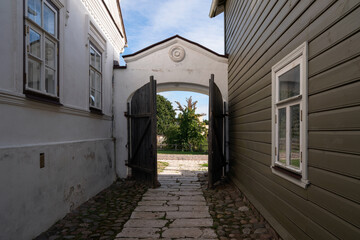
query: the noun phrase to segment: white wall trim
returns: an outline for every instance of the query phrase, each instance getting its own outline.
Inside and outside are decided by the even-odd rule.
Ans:
[[[306,188],[310,182],[308,179],[308,89],[308,43],[306,41],[287,55],[272,67],[272,138],[272,150],[271,167],[272,173],[284,178],[297,185]],[[300,109],[302,112],[302,120],[300,124],[301,128],[300,133],[300,140],[301,146],[300,150],[302,155],[302,162],[300,162],[301,178],[300,180],[295,179],[273,168],[276,164],[276,160],[275,147],[278,147],[277,130],[278,132],[278,122],[276,125],[275,119],[277,114],[276,112],[279,107],[276,108],[278,92],[278,82],[277,77],[288,70],[289,65],[297,65],[300,64],[300,99],[296,100],[300,105]],[[290,168],[286,167],[285,169],[291,170]],[[279,154],[279,148],[276,153]],[[291,101],[291,98],[287,99]]]
[[[140,53],[133,56],[124,57],[125,62],[129,63],[138,60],[147,56],[153,53],[168,47],[175,44],[181,44],[186,47],[197,52],[202,54],[216,61],[224,63],[228,63],[228,59],[223,57],[218,56],[200,47],[176,37],[176,38],[170,40],[166,42],[153,47],[145,51]]]
[[[22,107],[37,109],[46,111],[50,111],[60,113],[74,115],[91,118],[99,119],[108,121],[112,121],[112,117],[109,115],[100,115],[91,113],[88,109],[82,109],[69,105],[55,106],[51,104],[45,103],[38,101],[26,98],[26,96],[22,94],[18,93],[11,92],[4,90],[0,90],[0,104],[5,104],[17,106]]]
[[[91,16],[97,24],[101,29],[104,34],[109,40],[116,51],[119,53],[123,52],[125,44],[125,40],[120,34],[115,24],[112,20],[110,16],[102,2],[103,1],[95,0],[81,0],[85,7],[87,9]]]
[[[107,141],[112,141],[115,139],[111,138],[97,138],[93,139],[77,140],[70,141],[66,141],[46,143],[28,144],[12,145],[1,147],[0,146],[0,150],[4,150],[20,148],[40,147],[52,146],[57,145],[71,144],[80,143],[92,142]]]

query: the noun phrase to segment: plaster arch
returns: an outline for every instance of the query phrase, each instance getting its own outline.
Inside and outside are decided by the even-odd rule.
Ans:
[[[114,127],[113,132],[116,139],[116,171],[119,177],[127,177],[127,169],[124,164],[127,159],[127,151],[126,147],[127,141],[127,121],[124,115],[126,111],[127,103],[131,98],[134,92],[145,84],[149,82],[151,75],[157,82],[157,92],[168,91],[189,91],[201,93],[208,95],[209,81],[211,74],[215,74],[215,82],[218,86],[225,102],[228,97],[227,72],[227,57],[216,53],[194,42],[177,35],[152,45],[133,54],[124,56],[123,57],[126,63],[126,67],[114,67]]]

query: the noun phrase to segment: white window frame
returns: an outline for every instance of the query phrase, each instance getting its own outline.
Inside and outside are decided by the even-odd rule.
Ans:
[[[308,69],[307,63],[308,55],[307,42],[306,41],[272,67],[272,160],[271,169],[273,173],[290,181],[304,188],[309,184],[308,175],[307,141],[308,137],[308,73],[307,75]],[[286,143],[287,152],[290,146],[290,135],[289,131],[290,125],[290,106],[296,105],[300,104],[300,168],[298,169],[290,166],[289,161],[288,152],[287,153],[286,164],[282,164],[277,161],[279,152],[278,147],[279,140],[278,135],[278,113],[279,109],[286,108],[286,126],[287,132]],[[296,96],[279,101],[279,76],[298,65],[300,65],[300,94]],[[302,176],[300,177],[295,177],[293,176]]]
[[[59,20],[58,15],[59,17],[60,8],[56,9],[46,0],[41,0],[41,25],[39,25],[28,17],[28,0],[24,0],[25,8],[25,60],[25,67],[26,79],[24,89],[31,92],[37,93],[48,96],[58,98],[59,96],[59,92],[58,85],[59,87],[58,76],[59,46],[59,35],[58,37]],[[33,88],[29,87],[29,82],[28,60],[30,59],[34,61],[40,63],[40,90]],[[40,35],[41,47],[40,45],[41,53],[40,58],[30,54],[30,29],[34,30],[34,31]],[[54,35],[46,31],[44,27],[44,4],[55,13],[55,18]],[[55,44],[55,56],[54,69],[49,66],[46,66],[45,59],[45,46],[47,40]],[[48,68],[54,71],[54,93],[50,93],[46,92],[45,74],[46,68]],[[58,7],[63,7],[59,3],[55,3],[50,0],[54,5]]]
[[[103,87],[103,75],[102,71],[103,67],[103,53],[98,50],[98,49],[94,43],[90,41],[89,44],[89,104],[90,108],[92,108],[101,111],[102,109]],[[100,108],[96,107],[96,105],[93,105],[91,103],[91,92],[92,88],[96,91],[98,91],[95,86],[92,86],[91,81],[91,71],[94,71],[95,75],[97,72],[100,76]],[[91,56],[90,52],[91,48],[96,54],[100,55],[100,69],[96,69],[96,67],[91,65]],[[94,103],[96,104],[96,99],[93,100],[95,100]]]

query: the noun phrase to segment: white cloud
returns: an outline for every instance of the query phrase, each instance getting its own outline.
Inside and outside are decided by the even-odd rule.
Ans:
[[[129,49],[126,54],[134,52],[171,36],[178,34],[190,40],[198,43],[221,54],[223,53],[223,17],[221,16],[211,19],[207,16],[211,5],[211,0],[159,0],[155,1],[151,0],[121,0],[121,5],[123,9],[124,19],[128,35]]]

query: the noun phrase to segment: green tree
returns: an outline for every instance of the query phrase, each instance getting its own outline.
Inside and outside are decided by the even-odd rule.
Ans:
[[[175,120],[176,113],[170,101],[164,97],[160,95],[157,95],[157,133],[160,135],[164,135],[166,130],[170,125],[174,124]]]
[[[205,114],[196,114],[196,107],[197,101],[193,102],[191,97],[186,99],[187,105],[182,106],[179,102],[176,102],[178,106],[179,113],[177,121],[179,129],[178,142],[184,147],[190,146],[190,150],[195,150],[206,140],[207,136],[207,130],[204,123],[200,121],[200,117]]]

